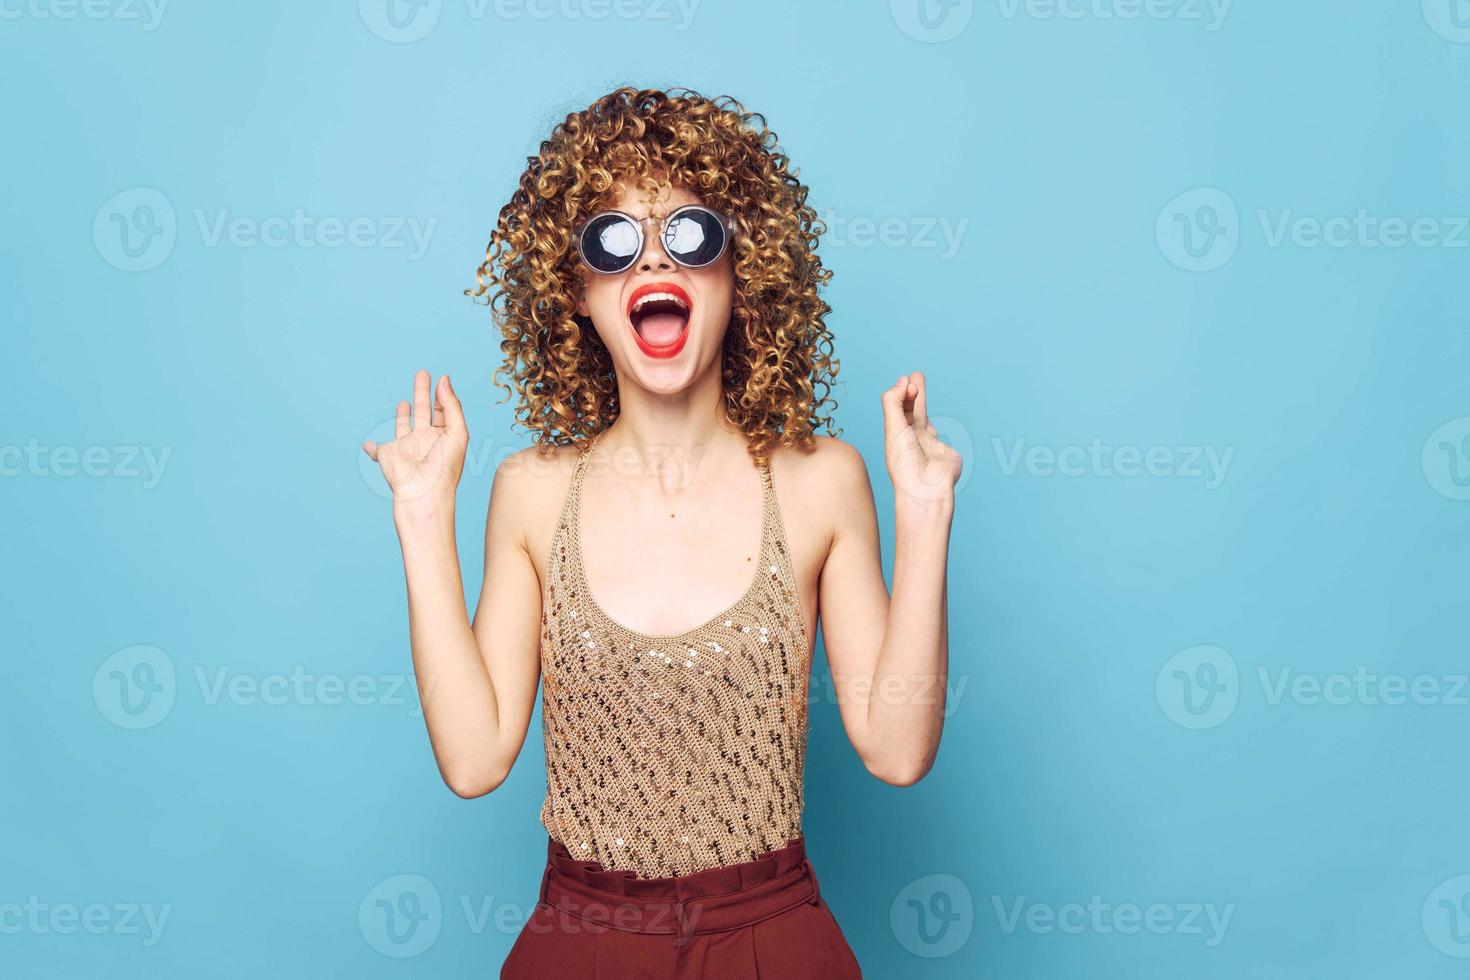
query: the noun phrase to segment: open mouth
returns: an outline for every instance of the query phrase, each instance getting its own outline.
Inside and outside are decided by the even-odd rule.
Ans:
[[[671,283],[651,283],[640,287],[630,297],[627,309],[628,317],[640,349],[651,357],[671,357],[681,349],[686,339],[692,314],[692,301],[683,289]]]

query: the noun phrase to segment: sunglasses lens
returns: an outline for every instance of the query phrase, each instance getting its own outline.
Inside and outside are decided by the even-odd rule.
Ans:
[[[587,225],[582,234],[581,246],[584,258],[592,268],[605,273],[617,272],[627,268],[638,258],[640,240],[639,229],[629,220],[621,215],[609,214],[595,218]]]
[[[697,267],[707,265],[719,257],[725,246],[725,228],[716,215],[706,210],[692,208],[678,213],[668,222],[663,238],[665,249],[671,258],[683,265]]]

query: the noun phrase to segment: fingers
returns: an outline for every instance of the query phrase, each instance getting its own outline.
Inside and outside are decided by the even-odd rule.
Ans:
[[[441,376],[437,391],[436,424],[441,424],[451,433],[457,435],[467,435],[467,428],[461,403],[453,390],[449,374]]]
[[[927,389],[926,380],[922,372],[916,371],[900,377],[893,386],[885,391],[882,397],[885,416],[885,428],[890,434],[897,429],[911,426],[920,432],[933,434],[933,427],[929,420],[927,406]]]
[[[430,376],[428,371],[421,370],[415,373],[413,393],[413,425],[415,429],[432,424],[431,416],[430,391]]]
[[[914,396],[913,419],[915,425],[922,429],[928,425],[926,398],[926,382],[922,372],[916,371],[910,376],[911,386],[917,389]]]
[[[441,376],[437,386],[433,386],[431,399],[431,375],[422,369],[414,375],[412,402],[400,401],[396,407],[394,423],[394,439],[402,439],[412,432],[427,426],[438,427],[456,435],[467,436],[467,429],[461,404],[453,389],[448,375]],[[370,440],[363,443],[362,449],[375,460],[381,446]]]

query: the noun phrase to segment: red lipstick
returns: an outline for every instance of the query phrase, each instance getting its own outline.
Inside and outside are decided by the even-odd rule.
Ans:
[[[638,287],[629,297],[625,311],[636,342],[643,353],[651,358],[666,359],[676,356],[682,349],[687,340],[692,319],[693,305],[687,293],[678,285],[668,282],[652,282]],[[655,294],[663,294],[666,298],[662,300],[655,299],[648,302],[668,305],[684,315],[684,322],[676,337],[668,343],[660,345],[652,343],[644,337],[634,325],[634,312],[642,300]]]

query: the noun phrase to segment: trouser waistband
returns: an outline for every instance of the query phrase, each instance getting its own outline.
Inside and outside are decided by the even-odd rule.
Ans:
[[[541,886],[540,903],[598,927],[652,935],[673,935],[681,946],[693,936],[721,932],[748,926],[806,903],[819,904],[820,896],[816,875],[805,853],[804,840],[799,838],[783,848],[767,852],[752,861],[667,878],[639,879],[626,871],[605,871],[599,863],[574,860],[563,845],[551,838],[548,843],[548,858]]]

